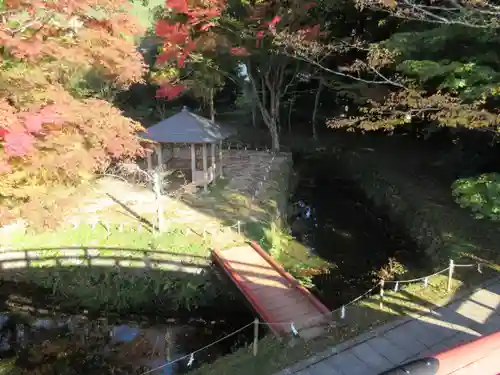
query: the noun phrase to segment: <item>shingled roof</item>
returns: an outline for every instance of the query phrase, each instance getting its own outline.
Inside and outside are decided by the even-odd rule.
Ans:
[[[235,133],[233,130],[215,123],[210,120],[190,112],[185,106],[180,112],[148,128],[146,132],[142,133],[142,137],[156,142],[165,143],[215,143],[224,139]]]

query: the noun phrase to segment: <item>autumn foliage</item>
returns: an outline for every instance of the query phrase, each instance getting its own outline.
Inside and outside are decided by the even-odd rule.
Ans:
[[[316,6],[315,2],[303,3],[302,1],[288,2],[286,6],[280,2],[260,2],[253,4],[248,4],[239,9],[236,24],[225,13],[231,6],[224,0],[201,1],[197,0],[166,0],[165,7],[171,11],[166,19],[160,19],[156,25],[156,34],[162,41],[161,52],[157,58],[157,65],[173,66],[178,71],[184,68],[186,63],[192,56],[205,54],[211,57],[226,53],[238,59],[250,57],[256,49],[265,54],[269,54],[270,45],[264,45],[264,39],[268,36],[274,36],[281,28],[290,31],[302,31],[306,39],[313,40],[320,36],[320,24],[310,24],[310,18],[307,12]],[[157,97],[164,97],[170,100],[182,93],[185,87],[181,74],[166,76],[160,83],[161,87],[157,93]]]
[[[59,211],[47,201],[49,186],[56,184],[78,184],[114,159],[130,158],[143,152],[135,133],[140,129],[139,124],[125,117],[107,100],[91,98],[92,85],[98,82],[101,88],[120,89],[142,79],[144,68],[141,56],[136,50],[132,37],[142,31],[128,14],[128,0],[5,0],[0,5],[2,16],[0,20],[0,115],[3,119],[0,125],[0,224],[21,216],[26,217],[35,212],[44,220]],[[78,90],[84,85],[86,90]]]

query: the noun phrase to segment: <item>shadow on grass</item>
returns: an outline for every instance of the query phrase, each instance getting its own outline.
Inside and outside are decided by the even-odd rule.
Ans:
[[[111,194],[110,193],[106,193],[107,197],[108,196],[117,204],[122,208],[130,215],[140,223],[145,225],[146,229],[150,232],[157,231],[158,227],[142,216],[133,210],[124,203],[122,202]]]
[[[89,313],[100,314],[106,312],[130,315],[139,313],[151,316],[184,314],[215,305],[234,301],[236,294],[213,272],[209,258],[202,256],[177,252],[96,246],[90,247],[82,247],[70,246],[15,250],[6,250],[0,253],[0,266],[2,279],[9,282],[20,283],[48,289],[51,301],[57,300],[59,308],[80,312],[86,309]],[[44,293],[38,307],[42,308],[48,293]]]

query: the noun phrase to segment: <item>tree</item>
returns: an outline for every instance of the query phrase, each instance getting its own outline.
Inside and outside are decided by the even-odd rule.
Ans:
[[[430,3],[419,0],[386,0],[382,1],[376,0],[358,0],[357,2],[360,7],[368,7],[375,10],[389,13],[393,16],[404,20],[417,21],[441,25],[456,25],[479,29],[500,27],[500,7],[492,2],[487,0],[462,0],[458,1],[452,0],[441,0]]]
[[[497,13],[499,8],[485,2],[462,2],[440,1],[431,5],[417,1],[389,1],[379,2],[367,0],[358,2],[358,8],[348,1],[335,3],[334,14],[325,9],[325,21],[329,21],[328,34],[324,42],[309,40],[299,33],[285,33],[275,40],[290,56],[313,66],[331,77],[329,86],[336,88],[338,93],[348,95],[359,109],[350,112],[348,116],[334,117],[329,123],[331,127],[368,130],[383,129],[391,131],[400,126],[418,125],[432,131],[441,127],[470,128],[495,131],[499,118],[495,106],[500,88],[498,57],[495,47],[498,43],[496,20],[487,18]],[[466,46],[466,50],[449,47],[453,45]]]
[[[106,100],[95,98],[117,89],[122,89],[142,79],[144,68],[141,56],[136,50],[132,37],[142,31],[128,12],[129,3],[125,0],[70,0],[54,2],[48,0],[0,1],[0,111],[4,120],[0,126],[0,222],[5,222],[13,217],[39,214],[42,221],[55,216],[49,204],[47,192],[52,184],[77,184],[115,159],[128,159],[142,153],[142,148],[135,133],[141,129],[140,125],[125,117]]]
[[[172,65],[176,64],[176,74],[158,75],[165,80],[158,94],[171,99],[182,92],[186,86],[184,82],[189,82],[189,71],[182,71],[185,65],[209,58],[218,62],[219,72],[224,77],[239,83],[243,88],[250,86],[262,117],[270,132],[273,150],[279,150],[279,111],[282,100],[294,82],[299,64],[274,46],[272,40],[283,29],[299,30],[304,29],[304,33],[311,36],[320,29],[308,27],[306,22],[311,22],[307,11],[312,6],[305,6],[301,1],[289,2],[262,2],[251,5],[246,3],[228,4],[222,1],[217,1],[201,4],[197,2],[190,3],[185,0],[167,0],[167,13],[157,23],[157,35],[164,39],[163,52],[158,61],[165,64],[164,71],[174,72]],[[240,67],[245,73],[238,75],[232,74]]]

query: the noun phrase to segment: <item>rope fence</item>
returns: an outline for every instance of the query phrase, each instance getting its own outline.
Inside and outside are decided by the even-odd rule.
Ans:
[[[85,220],[80,220],[73,218],[68,221],[75,230],[84,225],[88,225],[93,232],[100,225],[106,229],[109,233],[112,229],[116,229],[120,232],[123,232],[128,229],[133,231],[142,232],[148,225],[142,221],[136,222],[116,222],[108,220],[103,220],[98,218]],[[235,230],[238,235],[242,234],[244,226],[254,222],[246,222],[238,220],[233,225],[220,225],[213,228],[213,230],[220,231],[231,229]],[[201,234],[204,239],[208,235],[215,235],[212,230],[204,228]],[[187,228],[183,231],[186,235],[190,232],[195,232],[191,228]]]
[[[183,360],[188,360],[187,365],[189,368],[194,364],[196,354],[218,343],[235,335],[252,326],[254,331],[252,347],[253,356],[258,356],[259,326],[271,326],[275,325],[288,326],[293,337],[300,337],[300,331],[311,327],[309,323],[326,317],[333,318],[336,314],[341,320],[346,319],[348,307],[353,305],[368,296],[375,295],[375,291],[379,288],[379,293],[380,307],[383,308],[384,293],[386,286],[391,285],[393,291],[398,292],[401,284],[409,284],[423,282],[424,289],[428,287],[430,278],[444,273],[448,273],[447,292],[450,292],[454,272],[456,268],[468,268],[475,267],[479,273],[482,273],[482,263],[460,264],[456,264],[451,258],[449,266],[434,273],[423,277],[403,280],[381,280],[374,286],[349,302],[325,314],[320,314],[309,319],[298,328],[294,321],[278,322],[263,322],[256,318],[254,321],[203,347],[190,353],[157,367],[144,372],[139,375],[146,375]],[[329,325],[335,327],[334,323]]]

